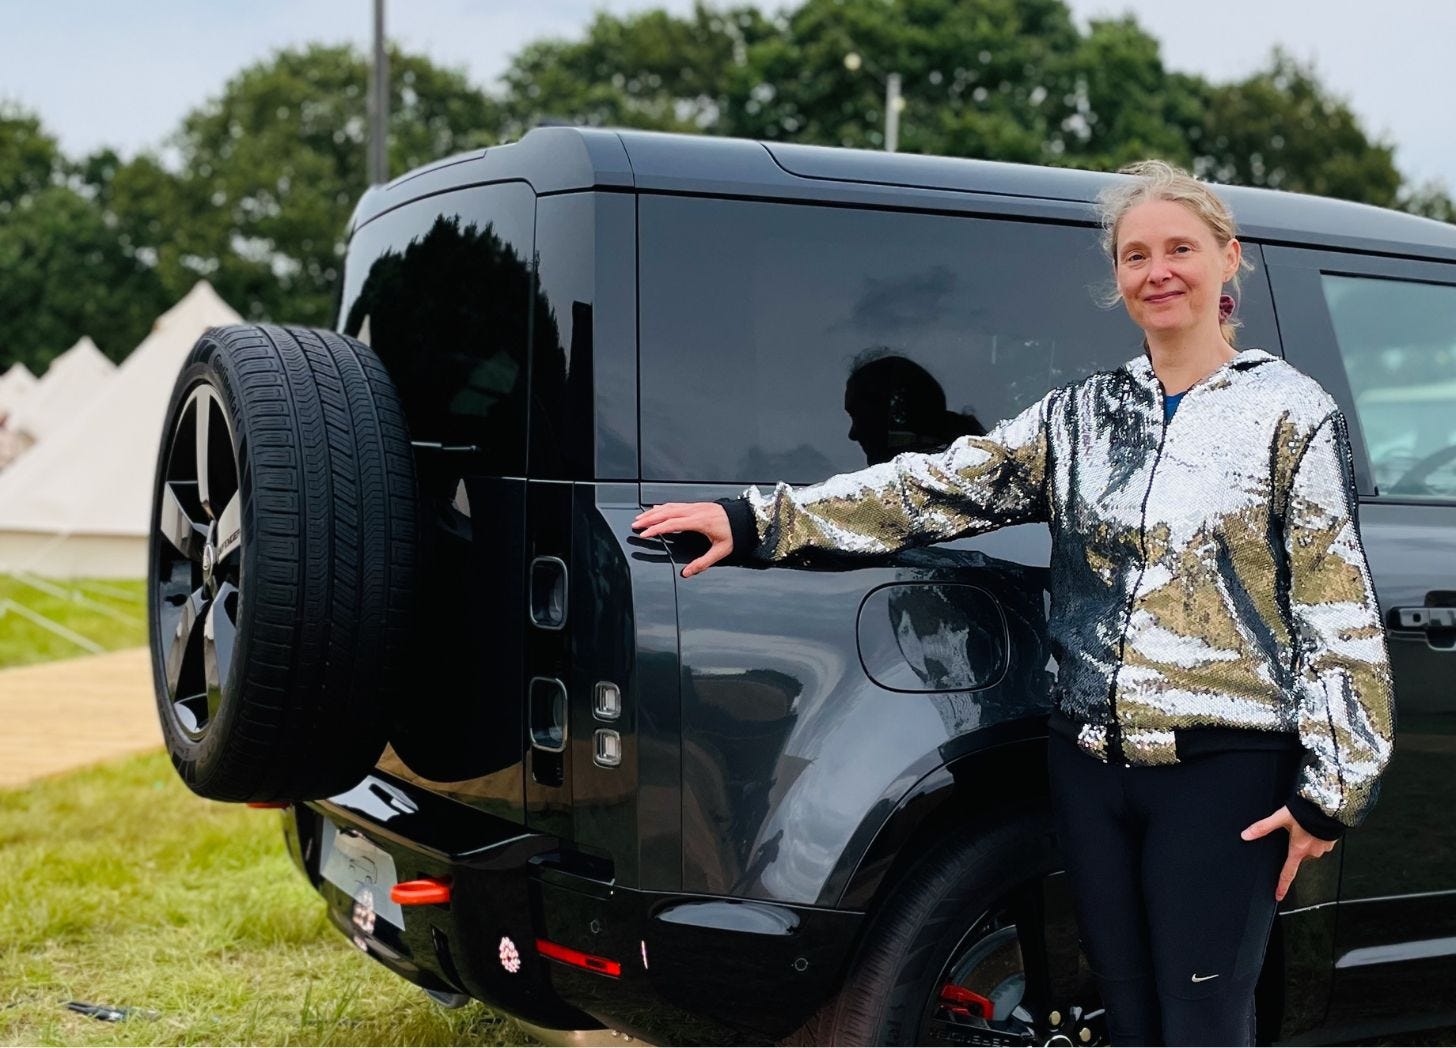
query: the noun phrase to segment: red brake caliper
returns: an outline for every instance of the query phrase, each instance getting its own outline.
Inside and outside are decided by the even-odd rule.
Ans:
[[[968,989],[953,983],[948,983],[941,988],[939,996],[940,1003],[955,1017],[965,1019],[977,1018],[988,1020],[994,1016],[994,1006],[989,999]]]

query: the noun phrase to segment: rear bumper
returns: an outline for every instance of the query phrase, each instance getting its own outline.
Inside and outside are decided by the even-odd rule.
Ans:
[[[604,1025],[653,1043],[758,1043],[783,1037],[804,1023],[837,988],[863,916],[856,913],[716,897],[633,890],[614,883],[609,866],[503,820],[383,778],[371,777],[349,794],[285,811],[285,834],[296,861],[325,900],[335,926],[374,959],[421,987],[469,994],[527,1022],[560,1030]],[[403,907],[403,930],[384,920],[360,920],[354,899],[319,874],[324,819],[341,832],[358,834],[390,854],[399,879],[450,878],[451,898],[448,904]]]

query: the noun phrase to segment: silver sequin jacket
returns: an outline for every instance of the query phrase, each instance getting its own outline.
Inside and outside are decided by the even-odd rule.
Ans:
[[[1206,728],[1280,734],[1305,755],[1290,807],[1300,823],[1323,838],[1359,823],[1372,804],[1392,749],[1392,687],[1382,622],[1357,525],[1352,465],[1345,422],[1334,401],[1315,381],[1267,351],[1247,349],[1187,390],[1172,420],[1164,423],[1164,392],[1146,354],[1058,389],[983,436],[961,436],[940,453],[913,453],[809,486],[751,487],[728,504],[738,558],[777,561],[807,550],[876,555],[1028,522],[1048,522],[1051,536],[1049,637],[1058,665],[1054,716],[1089,754],[1138,766],[1176,763],[1184,743]]]

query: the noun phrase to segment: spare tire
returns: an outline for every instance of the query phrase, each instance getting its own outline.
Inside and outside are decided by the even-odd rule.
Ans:
[[[158,457],[149,545],[149,628],[154,682],[162,731],[174,766],[187,785],[201,796],[228,801],[294,801],[329,796],[354,786],[372,767],[386,743],[385,704],[401,697],[414,615],[419,527],[413,452],[398,393],[378,357],[368,346],[333,332],[261,325],[236,325],[208,330],[192,348],[170,399]]]

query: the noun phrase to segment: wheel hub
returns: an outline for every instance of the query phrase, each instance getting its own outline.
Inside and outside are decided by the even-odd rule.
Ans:
[[[215,597],[217,590],[217,586],[214,571],[216,564],[216,548],[210,539],[204,546],[202,553],[201,564],[204,584],[210,593]]]

